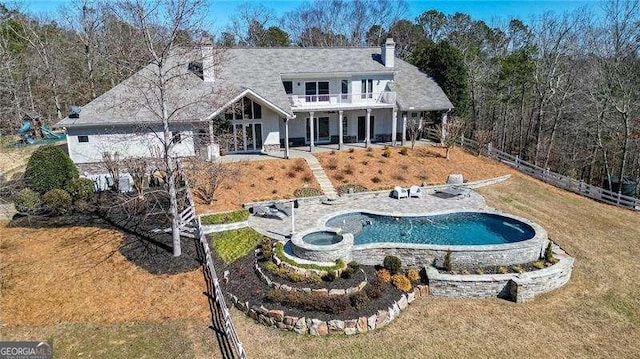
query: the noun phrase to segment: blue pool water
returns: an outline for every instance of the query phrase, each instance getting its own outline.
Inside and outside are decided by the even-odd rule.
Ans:
[[[340,215],[329,220],[326,225],[330,227],[339,228],[354,235],[354,245],[387,242],[445,245],[480,245],[512,243],[534,238],[535,230],[529,225],[518,220],[496,214],[469,212],[454,213],[420,217],[397,217],[374,215],[362,213],[353,213]]]

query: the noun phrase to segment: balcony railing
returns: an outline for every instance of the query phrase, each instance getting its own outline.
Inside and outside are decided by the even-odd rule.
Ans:
[[[396,100],[396,93],[392,91],[385,91],[385,92],[353,94],[331,94],[309,95],[288,95],[292,108],[296,109],[305,108],[342,107],[355,107],[365,105],[376,105],[395,104]]]

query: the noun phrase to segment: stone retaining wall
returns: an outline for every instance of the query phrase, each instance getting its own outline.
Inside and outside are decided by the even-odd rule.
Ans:
[[[447,252],[451,252],[451,260],[453,267],[467,267],[513,265],[533,262],[539,259],[548,241],[544,238],[533,240],[527,240],[521,242],[501,245],[451,246],[438,246],[404,243],[384,243],[357,245],[352,249],[352,259],[364,264],[371,265],[382,263],[385,256],[392,255],[401,259],[403,264],[409,266],[420,266],[441,265]]]
[[[385,327],[387,325],[399,316],[400,312],[407,308],[416,298],[427,296],[429,292],[428,286],[417,285],[412,292],[401,295],[401,297],[385,310],[379,310],[375,313],[369,316],[364,316],[347,320],[329,320],[325,321],[319,319],[293,316],[287,315],[283,310],[271,310],[262,306],[249,306],[248,302],[241,302],[236,296],[229,294],[232,302],[237,308],[259,323],[267,326],[292,331],[299,334],[305,334],[319,336],[324,336],[330,334],[340,334],[351,335],[364,333]]]
[[[521,273],[472,275],[457,275],[442,273],[430,266],[425,268],[429,283],[430,293],[434,296],[461,298],[477,298],[498,297],[512,300],[516,302],[522,302],[532,299],[537,295],[562,287],[569,281],[574,263],[574,258],[564,255],[557,255],[558,262],[551,266],[535,271]]]

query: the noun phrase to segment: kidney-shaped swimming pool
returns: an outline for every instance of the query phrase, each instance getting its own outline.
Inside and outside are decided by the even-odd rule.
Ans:
[[[407,216],[397,217],[359,212],[354,212],[339,215],[327,220],[326,226],[340,229],[354,235],[354,245],[381,243],[406,243],[440,245],[486,245],[515,243],[533,238],[536,233],[532,226],[517,219],[493,213],[479,212],[458,212],[416,217]]]

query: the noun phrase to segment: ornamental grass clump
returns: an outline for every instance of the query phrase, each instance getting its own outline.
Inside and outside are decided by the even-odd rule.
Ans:
[[[558,259],[554,257],[552,246],[552,242],[550,241],[547,246],[545,250],[544,258],[546,262],[548,262],[552,264],[554,264],[558,262]]]
[[[401,274],[394,274],[392,278],[392,283],[395,287],[401,291],[406,292],[408,292],[412,290],[412,286],[411,282],[405,275]]]

